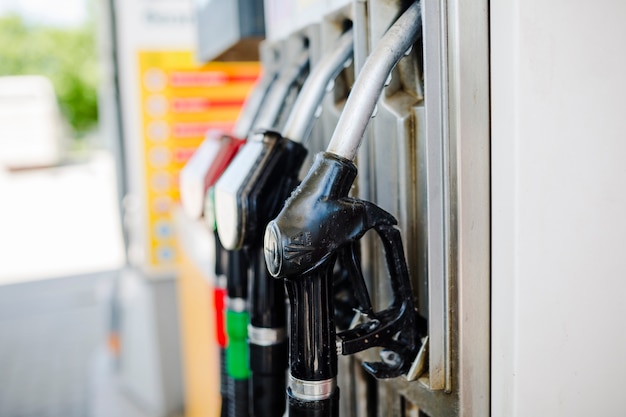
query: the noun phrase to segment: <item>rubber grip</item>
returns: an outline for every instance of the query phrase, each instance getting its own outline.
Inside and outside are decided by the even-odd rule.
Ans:
[[[216,335],[216,339],[218,344],[221,348],[225,348],[227,345],[227,339],[225,325],[225,320],[224,316],[226,295],[226,289],[224,288],[215,287],[213,295],[214,295],[214,307],[215,317]]]
[[[321,265],[316,269],[302,276],[286,279],[285,284],[290,302],[290,331],[289,335],[290,353],[290,372],[295,378],[307,381],[319,381],[337,377],[337,357],[334,316],[332,282],[333,275],[332,270],[335,258],[331,257],[326,263]]]
[[[247,326],[249,322],[249,316],[247,312],[237,312],[226,310],[226,328],[229,341],[226,350],[226,367],[228,375],[236,379],[246,379],[250,376],[249,363],[249,352],[247,338]]]
[[[242,379],[228,378],[229,386],[229,394],[228,415],[230,417],[249,417],[249,399],[248,401],[249,393],[249,379]]]
[[[226,370],[226,353],[225,349],[220,349],[220,386],[221,404],[221,408],[220,417],[227,417],[228,415],[229,401],[228,380],[228,376]]]
[[[250,374],[248,363],[248,345],[246,341],[235,341],[231,340],[226,350],[226,369],[229,376],[236,379],[247,379]]]

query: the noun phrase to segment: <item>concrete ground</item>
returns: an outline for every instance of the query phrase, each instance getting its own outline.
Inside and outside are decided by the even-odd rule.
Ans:
[[[0,417],[151,417],[132,401],[120,387],[113,360],[106,348],[106,338],[109,316],[109,296],[112,283],[117,277],[118,271],[108,271],[98,273],[10,284],[0,287]]]
[[[89,406],[88,371],[95,352],[103,343],[105,335],[105,318],[103,306],[98,304],[96,288],[112,278],[107,273],[20,283],[0,287],[0,417],[87,416]]]

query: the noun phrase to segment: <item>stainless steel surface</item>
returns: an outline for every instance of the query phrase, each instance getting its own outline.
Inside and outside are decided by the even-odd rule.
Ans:
[[[208,62],[224,56],[239,56],[241,60],[252,54],[251,50],[254,46],[265,34],[265,26],[263,0],[201,1],[187,2],[194,4],[196,17],[196,56],[200,62]]]
[[[455,168],[451,173],[456,180],[451,207],[455,207],[454,226],[457,234],[451,243],[457,248],[455,269],[457,282],[456,307],[451,313],[458,316],[458,367],[459,415],[463,417],[490,416],[490,287],[491,283],[490,196],[490,119],[489,4],[487,0],[474,1],[471,5],[459,0],[448,0],[448,62],[451,166]]]
[[[356,155],[364,132],[390,72],[407,50],[415,41],[421,27],[421,13],[419,3],[413,3],[392,26],[378,43],[367,60],[356,81],[334,133],[327,150],[352,161]]]
[[[316,117],[316,112],[320,105],[324,96],[327,91],[327,85],[334,80],[351,58],[353,50],[353,39],[352,30],[349,30],[341,36],[337,42],[336,47],[325,54],[312,70],[304,84],[292,109],[283,131],[283,136],[298,142],[305,141],[308,137],[314,121]]]
[[[250,323],[248,326],[248,339],[249,343],[261,346],[269,346],[277,344],[283,341],[287,338],[287,332],[286,328],[263,328],[252,326]]]
[[[274,83],[270,92],[264,102],[262,109],[254,123],[254,128],[267,129],[275,128],[275,124],[284,106],[286,98],[296,84],[299,78],[305,73],[309,63],[309,53],[306,49],[302,49],[292,63],[287,66],[280,74]]]
[[[451,390],[450,368],[449,273],[448,268],[450,255],[448,248],[450,237],[449,211],[450,179],[449,165],[447,159],[449,152],[448,125],[449,116],[447,102],[448,90],[447,81],[446,4],[445,0],[441,2],[424,2],[424,42],[426,142],[425,150],[426,198],[426,215],[424,232],[427,238],[426,247],[426,260],[428,267],[428,303],[429,363],[430,388],[436,390]]]
[[[334,91],[325,96],[321,123],[315,123],[314,133],[322,124],[325,134],[319,145],[332,135],[331,146],[351,136],[355,150],[363,139],[368,142],[358,150],[359,177],[352,194],[375,203],[396,216],[402,234],[420,314],[429,322],[429,342],[416,359],[409,377],[382,381],[371,381],[360,366],[360,361],[380,361],[377,350],[369,350],[350,357],[342,357],[338,380],[341,385],[341,415],[369,415],[373,407],[381,415],[395,417],[406,416],[407,408],[399,406],[406,400],[430,417],[489,416],[489,241],[489,81],[487,1],[464,6],[459,0],[447,0],[440,2],[424,2],[424,39],[416,44],[408,57],[384,70],[380,61],[378,84],[383,94],[372,98],[368,109],[354,110],[358,87],[353,86],[351,99],[345,105],[346,81],[337,82]],[[358,0],[352,4],[351,18],[354,32],[354,69],[359,80],[367,77],[366,56],[379,47],[385,33],[405,3],[398,0]],[[361,251],[363,271],[376,308],[384,308],[390,300],[382,253],[377,241],[366,236]],[[354,132],[369,123],[367,133],[372,138],[364,139]],[[322,51],[328,51],[332,44],[322,37]],[[377,104],[378,112],[372,121],[369,116]],[[353,108],[337,117],[339,110]],[[333,42],[339,35],[331,29]],[[355,157],[351,151],[341,156]],[[397,51],[400,58],[405,51]]]
[[[425,136],[423,111],[422,74],[419,57],[421,48],[409,47],[407,57],[403,58],[385,80],[386,86],[377,104],[377,115],[370,123],[368,133],[374,137],[361,147],[367,151],[366,156],[370,171],[367,185],[369,194],[367,198],[394,215],[398,221],[404,243],[404,247],[418,309],[423,316],[427,317],[426,282],[428,273],[426,263],[423,258],[424,236],[422,232],[424,176],[421,171],[423,154],[419,147]],[[376,296],[375,304],[379,310],[389,305],[393,297],[387,274],[384,254],[377,238],[373,240],[372,255],[370,259],[374,292]],[[401,2],[372,2],[370,6],[369,14],[377,17],[370,23],[371,43],[376,46],[376,39],[381,37],[400,13]],[[359,163],[359,175],[361,175],[361,163]]]
[[[359,176],[363,167],[370,168],[370,179],[360,184],[359,193],[369,192],[372,200],[398,217],[406,247],[407,258],[420,299],[420,312],[428,318],[430,335],[439,338],[438,351],[425,356],[432,368],[416,381],[390,380],[391,390],[381,389],[379,401],[385,404],[391,392],[394,399],[400,393],[430,416],[466,415],[489,416],[489,282],[488,187],[489,157],[488,76],[486,4],[475,10],[473,6],[464,10],[456,3],[428,3],[424,4],[424,20],[425,108],[414,107],[414,131],[406,133],[405,113],[395,95],[394,85],[399,79],[404,85],[411,70],[402,67],[411,60],[401,60],[383,99],[378,101],[378,114],[368,130],[376,137],[359,154]],[[381,33],[390,5],[386,2],[369,2],[371,44],[376,47],[376,33]],[[382,268],[375,266],[374,288],[380,306],[388,302],[380,275]],[[414,93],[420,98],[420,85],[416,83]],[[459,120],[465,120],[465,126],[455,130]],[[461,256],[464,251],[471,251],[473,258]],[[375,263],[378,258],[367,255],[366,260]],[[427,295],[431,302],[422,303],[422,295]],[[459,239],[463,232],[469,238],[466,242]],[[463,212],[467,212],[466,223],[462,224]],[[392,139],[383,143],[382,137]],[[477,279],[475,287],[470,280]],[[461,156],[458,149],[465,149]]]
[[[289,387],[293,396],[299,399],[310,401],[327,399],[334,393],[337,385],[336,382],[336,378],[326,379],[328,380],[312,381],[307,381],[296,378],[289,374]]]

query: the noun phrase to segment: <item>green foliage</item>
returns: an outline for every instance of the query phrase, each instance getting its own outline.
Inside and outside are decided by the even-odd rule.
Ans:
[[[43,75],[48,77],[53,83],[62,111],[78,135],[83,134],[95,125],[97,121],[97,62],[94,35],[92,26],[88,25],[78,28],[67,29],[51,27],[27,25],[19,16],[0,17],[0,75]]]

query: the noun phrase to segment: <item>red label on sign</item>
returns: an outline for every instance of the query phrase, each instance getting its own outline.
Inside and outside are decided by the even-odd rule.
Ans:
[[[225,72],[217,71],[177,71],[170,74],[170,85],[173,87],[210,87],[224,85],[229,82],[252,82],[257,79],[257,75],[253,73],[249,74],[244,73],[240,74],[229,74]]]
[[[231,130],[235,122],[179,122],[174,124],[173,129],[173,137],[178,138],[203,137],[207,131],[216,129],[226,133],[231,131]]]
[[[193,113],[206,111],[211,108],[226,107],[239,107],[243,104],[243,100],[239,99],[211,99],[200,97],[192,97],[188,98],[173,98],[171,104],[171,108],[174,112],[181,113]]]
[[[170,75],[170,85],[174,87],[197,87],[216,86],[225,84],[229,78],[227,73],[215,71],[205,71],[201,72],[197,71],[187,71],[183,72],[180,71],[174,72]]]

